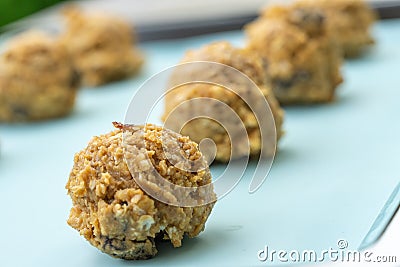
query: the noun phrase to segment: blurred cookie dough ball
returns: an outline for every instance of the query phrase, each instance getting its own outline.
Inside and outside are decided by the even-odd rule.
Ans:
[[[212,139],[215,145],[214,157],[218,161],[226,162],[232,159],[248,156],[258,156],[262,150],[268,155],[275,153],[276,141],[282,134],[283,115],[284,113],[269,87],[265,86],[265,70],[264,61],[252,52],[233,47],[228,42],[216,42],[196,50],[188,51],[181,62],[209,61],[220,64],[190,64],[178,69],[173,73],[169,84],[171,88],[183,83],[166,94],[165,101],[165,111],[163,117],[165,126],[190,137],[194,141],[199,142],[207,138]],[[257,112],[267,120],[271,129],[263,129],[272,138],[267,142],[262,142],[259,123],[256,117]],[[210,118],[189,118],[193,114],[198,114],[206,112]],[[211,83],[202,83],[182,84],[188,81],[200,81],[198,80],[213,82]],[[239,133],[240,124],[244,129],[248,136]],[[190,100],[194,100],[193,104],[180,105]],[[197,103],[196,98],[204,98]],[[238,75],[239,71],[246,75]],[[268,110],[268,103],[272,114]],[[233,90],[228,90],[226,86]],[[244,101],[246,96],[248,101]]]
[[[206,221],[210,214],[215,202],[215,196],[213,189],[202,197],[196,194],[201,186],[210,185],[211,181],[211,175],[207,165],[198,149],[197,145],[188,138],[163,128],[149,124],[142,126],[125,125],[113,123],[118,129],[107,134],[94,137],[85,149],[75,155],[73,167],[66,188],[73,204],[68,221],[69,225],[75,229],[94,246],[103,252],[117,258],[137,260],[150,258],[157,255],[156,240],[170,240],[174,247],[180,247],[184,236],[194,237],[204,230]],[[159,195],[166,193],[155,180],[156,173],[173,184],[196,189],[186,198],[192,198],[203,205],[184,207],[163,203],[147,193],[138,185],[137,180],[148,183],[152,191]],[[200,162],[205,167],[196,172],[192,172],[172,164],[166,149],[171,145],[179,147],[171,155],[183,156],[185,160]]]
[[[30,121],[41,120],[64,116],[70,113],[73,108],[75,101],[78,80],[68,56],[66,49],[53,38],[45,33],[37,31],[30,31],[17,36],[6,44],[5,49],[0,55],[0,121],[5,122]]]
[[[69,7],[64,12],[67,21],[65,33],[61,37],[62,41],[68,49],[73,61],[74,65],[81,77],[83,85],[88,86],[95,86],[123,79],[133,75],[137,73],[142,65],[143,61],[143,56],[135,46],[135,39],[132,27],[124,21],[116,17],[101,13],[84,13],[73,7]]]
[[[364,0],[301,0],[296,3],[296,7],[307,9],[320,9],[325,13],[327,18],[326,21],[328,29],[332,34],[346,57],[358,57],[369,46],[375,42],[370,32],[371,27],[377,18],[377,14],[372,10]]]
[[[267,61],[267,80],[279,102],[283,104],[296,104],[328,102],[333,100],[336,88],[343,80],[340,72],[341,60],[340,51],[326,28],[326,17],[321,11],[280,6],[275,6],[267,9],[260,18],[246,26],[245,30],[248,37],[247,48],[256,52]]]

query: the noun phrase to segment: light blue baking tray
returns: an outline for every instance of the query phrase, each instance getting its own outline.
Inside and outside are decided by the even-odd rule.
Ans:
[[[264,266],[268,263],[257,260],[257,252],[266,246],[275,250],[313,250],[320,251],[336,247],[338,239],[345,239],[350,249],[357,249],[383,206],[400,179],[399,153],[400,149],[400,49],[400,20],[390,20],[377,23],[374,33],[378,43],[364,58],[346,62],[343,68],[345,83],[339,88],[337,101],[331,104],[306,107],[292,107],[286,109],[285,129],[287,133],[280,144],[280,149],[269,176],[261,188],[254,194],[248,194],[249,177],[245,176],[233,192],[217,203],[204,231],[197,239],[184,239],[182,248],[174,249],[167,243],[159,244],[159,256],[147,261],[129,262],[111,258],[92,247],[75,231],[66,224],[71,202],[64,187],[72,166],[74,153],[85,147],[91,137],[112,130],[111,121],[123,121],[125,110],[135,91],[145,79],[169,66],[176,64],[187,49],[197,47],[215,40],[227,40],[237,45],[243,44],[242,32],[228,32],[187,39],[146,43],[141,46],[146,55],[146,63],[140,76],[134,79],[108,85],[95,90],[84,89],[80,92],[74,113],[66,119],[33,124],[0,126],[1,153],[0,160],[0,190],[2,243],[0,242],[0,266],[97,266]],[[213,166],[213,173],[221,172],[222,167]],[[249,165],[249,174],[255,166]],[[151,120],[158,123],[157,115]]]

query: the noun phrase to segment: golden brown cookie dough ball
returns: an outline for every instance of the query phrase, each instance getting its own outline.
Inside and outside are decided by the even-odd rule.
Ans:
[[[189,68],[177,71],[171,77],[170,85],[177,85],[188,79],[195,81],[200,77],[205,80],[213,81],[219,84],[228,84],[236,93],[215,84],[199,83],[182,85],[167,93],[165,99],[165,111],[163,116],[166,126],[177,131],[181,130],[181,134],[190,136],[192,140],[199,142],[206,138],[212,139],[216,146],[215,160],[225,162],[230,160],[232,151],[232,159],[250,155],[251,156],[260,154],[262,144],[260,136],[260,129],[252,108],[267,100],[273,115],[272,128],[276,128],[276,136],[279,140],[282,134],[283,111],[269,88],[265,84],[264,61],[251,52],[234,47],[226,42],[217,42],[195,50],[187,52],[182,62],[207,61],[215,62],[227,65],[247,75],[258,87],[252,87],[247,83],[238,79],[235,72],[208,65],[201,66],[196,71]],[[205,103],[197,105],[189,105],[179,108],[180,112],[173,112],[176,107],[186,100],[194,99],[204,97],[220,101],[227,105],[237,114],[244,125],[248,138],[243,136],[234,141],[235,133],[228,133],[227,128],[228,124],[237,124],[227,112],[218,105]],[[187,116],[195,112],[199,112],[205,108],[215,117],[211,119],[203,118],[198,118],[190,121],[181,129],[180,125],[186,120]],[[243,94],[254,100],[251,109],[243,100]],[[270,155],[275,152],[275,146],[272,148],[263,143],[264,149],[273,149],[265,152]],[[218,115],[223,122],[214,121]],[[252,89],[258,90],[258,96]],[[250,147],[246,146],[248,140]],[[235,143],[233,147],[230,142]]]
[[[377,16],[364,0],[301,0],[295,5],[298,7],[308,9],[320,9],[326,14],[328,31],[331,32],[346,57],[354,57],[358,56],[370,45],[374,43],[374,40],[370,33],[370,29]]]
[[[37,31],[31,31],[22,34],[16,37],[7,44],[4,51],[0,55],[0,121],[4,122],[27,121],[41,120],[64,116],[71,112],[74,105],[78,80],[70,62],[68,55],[64,47],[51,37],[44,33]]]
[[[91,86],[95,86],[123,79],[136,74],[142,65],[143,61],[143,57],[139,51],[134,45],[135,41],[133,30],[126,22],[112,16],[101,13],[83,13],[72,7],[64,11],[67,20],[66,31],[61,37],[62,42],[66,45],[73,60],[75,67],[81,76],[83,85]]]
[[[162,239],[170,240],[174,247],[180,247],[184,235],[194,237],[204,230],[205,224],[215,202],[215,193],[209,196],[213,201],[203,202],[208,204],[190,207],[173,206],[159,201],[149,195],[138,186],[136,178],[148,182],[152,181],[156,172],[171,183],[192,188],[206,185],[211,183],[211,174],[196,144],[186,137],[154,125],[139,126],[125,125],[113,123],[118,129],[110,133],[94,137],[85,149],[75,155],[73,167],[66,188],[72,200],[73,204],[68,221],[69,225],[77,230],[94,246],[111,256],[126,259],[147,259],[155,256],[157,252],[155,240]],[[191,172],[173,165],[163,150],[172,143],[180,148],[174,152],[183,154],[186,160],[197,161],[204,164],[205,168],[196,172]],[[150,187],[163,193],[154,182]],[[148,157],[149,161],[144,160]]]
[[[325,16],[321,11],[297,8],[276,6],[268,8],[260,18],[246,26],[246,33],[248,37],[247,49],[255,51],[268,62],[266,73],[268,81],[278,101],[283,104],[294,104],[328,102],[334,98],[335,89],[342,81],[340,70],[341,60],[340,51],[326,28]]]

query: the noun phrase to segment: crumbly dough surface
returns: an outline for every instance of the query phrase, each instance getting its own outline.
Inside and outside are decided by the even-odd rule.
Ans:
[[[365,49],[375,42],[371,34],[370,29],[377,17],[377,15],[368,5],[365,0],[299,0],[296,5],[300,8],[313,9],[319,9],[326,13],[328,31],[332,34],[343,52],[345,57],[355,57],[360,56]]]
[[[333,100],[336,87],[343,81],[340,71],[341,59],[340,50],[327,30],[325,14],[317,10],[305,9],[293,7],[275,6],[267,9],[260,18],[246,26],[246,31],[248,38],[247,49],[255,51],[268,62],[267,71],[267,80],[270,84],[277,99],[283,104],[297,104],[327,102]]]
[[[85,149],[75,155],[73,167],[66,188],[72,200],[73,204],[68,221],[69,225],[77,230],[94,246],[111,256],[126,259],[147,259],[157,255],[156,239],[165,239],[170,240],[174,247],[181,247],[183,236],[196,237],[203,229],[215,202],[197,207],[181,207],[164,204],[148,195],[139,187],[131,173],[125,160],[123,136],[127,139],[130,145],[138,149],[139,153],[129,156],[129,163],[140,167],[142,172],[134,172],[134,175],[139,175],[151,181],[152,173],[143,159],[148,156],[158,173],[174,184],[196,187],[211,183],[211,176],[208,167],[202,171],[194,173],[183,170],[172,165],[163,151],[163,144],[172,142],[182,149],[176,153],[183,153],[188,160],[202,160],[202,155],[198,150],[197,145],[188,138],[154,125],[148,124],[144,126],[131,126],[115,124],[118,129],[110,133],[94,137]],[[141,140],[145,140],[145,148],[141,144]]]
[[[124,79],[137,73],[142,65],[143,61],[143,56],[135,46],[135,39],[132,28],[130,25],[116,17],[101,13],[83,13],[72,6],[64,11],[67,20],[65,33],[61,36],[61,40],[66,46],[73,60],[75,67],[81,76],[82,84],[88,86],[95,86],[118,80]]]
[[[36,31],[30,31],[22,34],[11,40],[6,46],[4,51],[0,55],[0,121],[5,122],[30,121],[41,120],[64,116],[71,112],[74,105],[78,80],[78,78],[70,63],[67,53],[64,47],[58,43],[55,39],[42,32]]]
[[[199,142],[205,138],[210,138],[215,142],[217,150],[215,160],[225,162],[230,160],[232,151],[232,158],[237,158],[249,155],[259,155],[261,150],[260,130],[255,115],[249,107],[238,95],[225,89],[221,86],[202,83],[193,84],[180,86],[166,95],[165,100],[165,111],[162,119],[167,120],[174,131],[187,115],[203,109],[214,109],[213,114],[219,114],[225,111],[220,111],[216,105],[206,105],[191,106],[170,116],[171,111],[184,101],[201,97],[205,97],[218,100],[228,105],[239,116],[247,131],[250,150],[248,152],[247,140],[236,140],[234,149],[232,149],[231,140],[224,126],[210,119],[200,118],[188,122],[181,130],[182,134],[190,136],[192,140]],[[281,138],[284,112],[269,88],[265,84],[264,61],[251,52],[236,48],[225,42],[216,42],[196,50],[188,51],[181,62],[206,61],[212,61],[230,66],[246,74],[259,88],[270,106],[274,119],[277,139]],[[254,97],[253,108],[261,101],[266,100],[257,98],[248,86],[239,82],[229,73],[205,67],[206,69],[191,70],[176,72],[171,76],[171,84],[180,84],[180,79],[191,77],[196,81],[200,74],[205,79],[209,78],[213,81],[228,84],[238,92]],[[275,148],[264,144],[264,148],[269,155],[275,152]],[[226,113],[227,118],[223,119],[224,123],[234,123]],[[231,136],[233,141],[235,136]]]

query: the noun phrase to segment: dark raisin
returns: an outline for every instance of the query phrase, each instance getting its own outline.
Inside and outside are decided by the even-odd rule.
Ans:
[[[309,77],[311,76],[309,72],[304,70],[302,70],[297,72],[296,72],[294,76],[294,80],[297,82],[306,81],[311,78]]]
[[[126,250],[126,247],[125,240],[112,239],[112,238],[105,237],[105,240],[103,245],[103,249],[107,249],[111,250],[122,251]]]
[[[299,8],[294,10],[290,17],[290,19],[291,23],[295,24],[310,35],[312,36],[320,34],[323,29],[325,20],[325,16],[323,12],[319,10],[315,9],[305,9]]]
[[[274,89],[281,90],[289,90],[290,88],[293,84],[293,79],[285,80],[279,79],[275,79],[272,81],[273,87]]]
[[[302,70],[297,72],[289,79],[273,79],[272,81],[272,85],[274,89],[279,90],[290,90],[291,88],[295,83],[307,81],[310,77],[310,73],[304,70]]]
[[[262,63],[262,67],[265,69],[267,69],[269,65],[269,64],[268,60],[264,57],[261,57]]]
[[[71,74],[70,83],[70,87],[74,89],[78,87],[80,83],[80,74],[74,69],[73,69]]]
[[[27,119],[29,115],[29,113],[26,109],[25,107],[19,106],[14,106],[16,105],[12,106],[12,112],[16,118],[17,117],[19,119]]]

